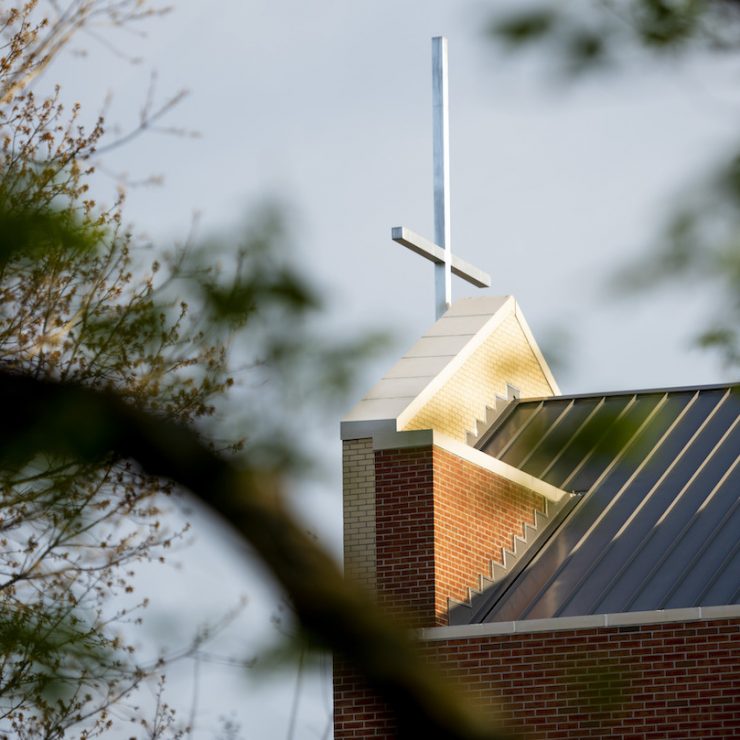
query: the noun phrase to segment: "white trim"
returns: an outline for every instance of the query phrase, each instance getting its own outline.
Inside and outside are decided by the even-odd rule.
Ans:
[[[543,632],[657,624],[694,621],[705,621],[732,618],[740,618],[740,605],[683,608],[557,618],[525,620],[430,628],[418,630],[417,635],[421,640],[432,641],[484,637],[512,634],[521,634]]]
[[[514,313],[525,336],[540,366],[543,373],[555,396],[560,396],[561,392],[557,383],[537,343],[531,330],[522,313],[518,303],[515,299]]]
[[[433,430],[392,431],[387,427],[372,434],[374,450],[398,449],[430,446],[434,445],[485,470],[489,471],[505,479],[522,486],[554,502],[558,502],[571,494],[453,438]]]
[[[433,444],[467,461],[496,474],[505,479],[521,485],[538,494],[554,502],[558,502],[571,494],[521,470],[453,438],[435,431]]]
[[[395,433],[397,428],[395,419],[379,419],[375,420],[342,421],[340,425],[340,432],[341,440],[351,440],[369,438],[380,432],[390,432]]]

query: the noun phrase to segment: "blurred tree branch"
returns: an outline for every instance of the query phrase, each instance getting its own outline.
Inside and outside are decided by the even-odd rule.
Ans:
[[[134,460],[147,475],[161,477],[188,490],[250,544],[286,591],[302,628],[322,646],[336,650],[355,664],[395,712],[405,736],[451,738],[496,738],[496,734],[418,657],[410,641],[400,630],[385,621],[367,595],[345,582],[337,566],[289,515],[283,505],[281,476],[274,470],[238,465],[215,452],[193,430],[137,408],[110,391],[95,390],[75,384],[41,380],[0,369],[0,406],[4,411],[4,423],[0,428],[1,464],[15,467],[40,454],[92,464],[115,458]]]
[[[63,5],[55,0],[49,0],[48,5],[54,13],[50,16],[40,12],[38,0],[30,0],[24,4],[13,7],[0,15],[0,34],[5,35],[7,40],[0,64],[0,104],[6,104],[26,90],[47,68],[76,35],[104,22],[119,28],[169,11],[166,7],[158,8],[140,0],[73,0]]]

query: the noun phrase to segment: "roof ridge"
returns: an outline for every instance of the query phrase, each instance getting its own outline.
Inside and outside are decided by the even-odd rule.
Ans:
[[[679,386],[630,389],[611,391],[599,391],[584,393],[569,393],[553,396],[524,397],[519,399],[518,403],[565,400],[571,399],[604,397],[624,395],[634,395],[641,394],[645,395],[663,393],[693,392],[707,390],[740,388],[740,378],[739,380],[710,384],[702,384]]]

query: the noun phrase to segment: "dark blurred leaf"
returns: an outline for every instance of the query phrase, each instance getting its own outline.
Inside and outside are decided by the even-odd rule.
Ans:
[[[24,686],[4,686],[4,690],[37,692],[49,700],[63,699],[81,690],[79,675],[85,675],[91,678],[101,673],[101,667],[121,656],[115,656],[109,645],[95,639],[95,627],[87,622],[83,613],[71,606],[60,604],[45,611],[26,609],[0,615],[0,653],[3,657],[5,675],[12,675],[11,666],[17,663],[26,663],[34,666],[34,670],[22,673]]]
[[[581,73],[585,71],[592,71],[595,65],[603,63],[606,50],[604,38],[598,32],[585,28],[575,29],[569,35],[567,43],[567,61],[570,71],[574,73]]]
[[[674,48],[692,38],[699,28],[698,23],[702,16],[707,10],[707,2],[700,0],[641,0],[632,3],[632,14],[637,34],[644,44],[651,47],[668,48]]]
[[[19,257],[35,259],[53,250],[60,250],[79,253],[90,252],[96,248],[102,236],[102,231],[80,223],[67,211],[38,210],[0,209],[0,265]]]
[[[554,9],[542,7],[514,13],[503,18],[494,18],[489,27],[489,33],[495,38],[504,42],[513,47],[536,42],[551,33],[558,23],[559,17]]]
[[[740,157],[733,155],[726,164],[717,167],[709,176],[691,183],[691,188],[680,198],[667,218],[664,227],[644,257],[619,271],[610,281],[617,295],[632,295],[682,283],[690,291],[704,290],[707,295],[708,314],[705,318],[706,329],[693,339],[699,347],[718,351],[728,366],[740,364],[740,337],[733,327],[740,325]]]
[[[243,270],[230,282],[202,281],[201,288],[203,295],[212,312],[214,320],[225,322],[242,322],[257,310],[264,311],[267,307],[278,306],[285,311],[298,314],[318,307],[318,300],[305,281],[289,268],[279,267],[273,270],[266,269],[261,265],[256,265],[248,272]]]
[[[646,53],[656,58],[665,57],[701,48],[714,51],[736,49],[740,36],[740,3],[721,0],[605,0],[601,2],[559,3],[552,0],[534,8],[496,12],[488,25],[489,36],[508,50],[519,51],[538,49],[547,52],[543,57],[547,71],[560,70],[572,78],[618,65],[646,59]]]
[[[740,207],[740,155],[735,154],[719,171],[716,176],[716,186],[718,191],[725,197],[729,199]]]
[[[703,348],[719,351],[727,367],[732,366],[740,365],[740,336],[737,328],[725,326],[715,326],[700,334],[696,339],[697,344]]]

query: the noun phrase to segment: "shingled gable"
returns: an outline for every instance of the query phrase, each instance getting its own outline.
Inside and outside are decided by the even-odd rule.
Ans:
[[[637,738],[740,737],[740,551],[738,547],[740,396],[733,385],[561,397],[513,297],[458,301],[343,420],[346,574],[370,588],[388,612],[420,629],[420,648],[516,732],[539,738],[632,737]],[[337,663],[334,682],[335,738],[395,737],[393,719],[349,667]],[[608,410],[636,418],[635,435],[649,440],[639,455],[627,454],[630,444],[604,455],[571,442],[599,425],[599,415]],[[564,432],[561,450],[543,443],[557,429]]]
[[[342,440],[368,438],[379,432],[429,429],[466,442],[466,433],[474,431],[479,420],[485,420],[487,408],[495,406],[497,397],[506,397],[508,384],[519,389],[525,397],[559,395],[559,388],[513,296],[493,296],[464,299],[456,302],[383,377],[343,419],[341,425]]]

